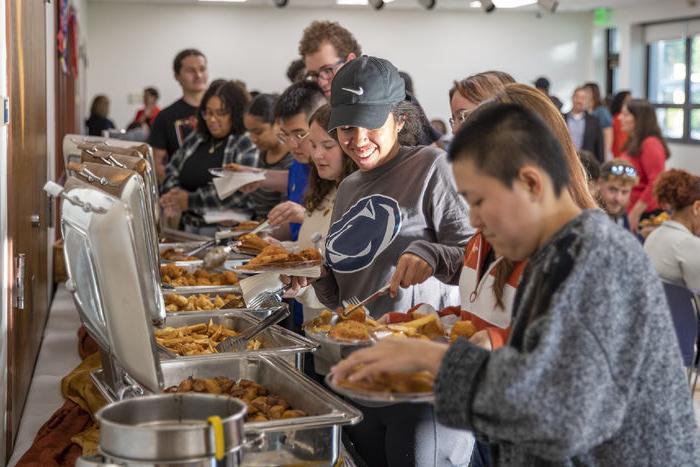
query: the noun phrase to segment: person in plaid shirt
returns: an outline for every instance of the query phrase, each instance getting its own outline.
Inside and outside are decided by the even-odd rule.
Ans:
[[[232,163],[253,167],[257,167],[259,160],[259,151],[246,134],[243,119],[244,111],[249,101],[248,93],[235,82],[219,80],[212,83],[203,98],[199,109],[197,130],[188,136],[181,147],[172,157],[166,169],[166,176],[161,189],[161,205],[164,209],[166,217],[172,217],[183,213],[183,223],[187,230],[198,230],[204,226],[201,216],[204,211],[214,208],[246,210],[253,210],[246,194],[238,192],[223,200],[218,198],[209,169]]]

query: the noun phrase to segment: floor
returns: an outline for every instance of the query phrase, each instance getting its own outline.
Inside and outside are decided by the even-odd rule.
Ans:
[[[43,341],[16,442],[14,451],[8,466],[13,467],[31,445],[38,430],[48,419],[50,415],[63,405],[64,400],[60,392],[60,380],[81,362],[77,350],[77,333],[80,323],[72,298],[62,284],[57,290],[51,309]],[[695,413],[698,426],[700,426],[700,382],[694,394]]]

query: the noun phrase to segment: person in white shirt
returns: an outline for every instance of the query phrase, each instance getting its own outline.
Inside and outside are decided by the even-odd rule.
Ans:
[[[645,250],[662,279],[679,284],[700,293],[700,178],[683,170],[674,169],[661,173],[655,185],[654,195],[661,206],[671,207],[671,218],[650,234],[644,245]]]

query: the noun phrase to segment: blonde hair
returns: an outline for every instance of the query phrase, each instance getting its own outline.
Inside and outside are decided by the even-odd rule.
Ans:
[[[495,101],[502,103],[510,103],[519,104],[531,110],[541,117],[553,132],[555,136],[560,143],[565,154],[571,178],[569,191],[576,204],[583,209],[599,207],[598,206],[588,187],[586,172],[581,163],[564,118],[548,97],[535,88],[524,84],[514,83],[505,86],[504,90],[496,96]]]

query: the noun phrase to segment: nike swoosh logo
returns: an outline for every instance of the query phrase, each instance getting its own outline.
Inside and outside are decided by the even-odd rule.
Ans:
[[[364,91],[362,87],[358,87],[360,88],[357,90],[349,88],[341,88],[341,89],[354,94],[358,96],[362,96],[364,93]]]

